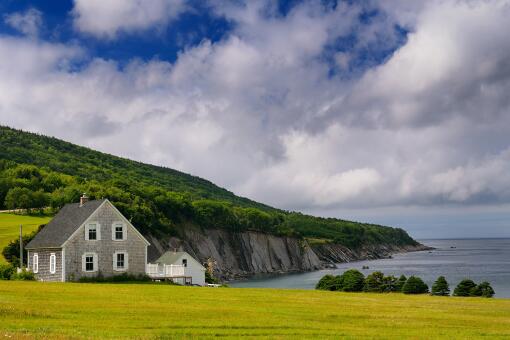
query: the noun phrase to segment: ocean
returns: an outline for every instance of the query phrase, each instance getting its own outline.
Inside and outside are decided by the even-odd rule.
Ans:
[[[338,275],[349,269],[354,268],[359,270],[366,275],[374,271],[381,271],[385,274],[399,276],[403,274],[407,276],[413,275],[421,277],[430,287],[439,275],[445,276],[452,292],[455,286],[464,278],[469,278],[476,282],[486,281],[490,282],[495,291],[498,298],[510,298],[510,239],[442,239],[430,240],[419,240],[423,244],[436,248],[430,251],[424,251],[393,255],[393,258],[367,261],[361,261],[337,264],[338,269],[330,269],[304,273],[258,277],[246,281],[230,282],[231,287],[258,287],[277,288],[314,289],[315,285],[324,274]],[[370,269],[361,269],[366,265]]]

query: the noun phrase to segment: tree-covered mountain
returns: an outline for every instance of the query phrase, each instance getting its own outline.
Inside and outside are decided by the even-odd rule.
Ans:
[[[320,218],[278,209],[238,196],[203,179],[168,168],[150,165],[99,152],[54,138],[0,126],[0,209],[27,208],[35,209],[50,206],[55,212],[66,203],[78,201],[80,195],[85,192],[92,198],[109,198],[143,233],[155,235],[171,235],[176,233],[177,228],[192,224],[205,229],[212,228],[239,231],[250,230],[273,234],[317,239],[354,248],[364,245],[383,243],[399,245],[413,245],[417,243],[402,229],[329,218]]]

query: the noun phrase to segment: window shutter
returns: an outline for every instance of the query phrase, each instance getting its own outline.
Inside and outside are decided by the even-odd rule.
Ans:
[[[85,231],[85,240],[89,240],[89,226],[87,225],[86,224],[84,229]]]
[[[85,260],[86,254],[83,254],[82,257],[82,271],[85,272],[86,270]]]
[[[114,222],[111,227],[112,231],[112,240],[115,240],[115,228],[116,224]]]
[[[95,254],[93,256],[93,264],[94,266],[93,271],[98,271],[99,267],[98,269],[98,256],[99,255]]]
[[[126,251],[124,254],[124,262],[125,260],[124,264],[125,270],[128,270],[129,264],[129,259],[128,254]]]
[[[113,260],[112,267],[113,265],[113,270],[117,270],[117,265],[116,260],[117,256],[117,252],[114,252],[113,255]]]
[[[98,222],[96,225],[96,231],[97,235],[96,233],[97,237],[96,235],[97,240],[101,240],[101,226]]]

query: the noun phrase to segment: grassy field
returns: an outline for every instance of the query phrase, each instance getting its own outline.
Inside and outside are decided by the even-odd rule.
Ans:
[[[28,234],[37,229],[39,225],[47,223],[51,218],[49,217],[43,217],[31,216],[19,215],[4,213],[0,213],[0,264],[5,263],[5,259],[1,254],[1,250],[12,240],[19,238],[19,227],[21,223],[23,226],[23,234]]]
[[[445,338],[510,338],[510,299],[497,299],[409,296],[398,294],[344,293],[319,291],[261,289],[207,288],[143,284],[91,284],[0,281],[0,337],[27,338],[204,338],[214,337],[329,338],[412,338],[416,339]]]

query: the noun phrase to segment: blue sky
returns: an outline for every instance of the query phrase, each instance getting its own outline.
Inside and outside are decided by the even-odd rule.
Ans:
[[[204,177],[241,195],[285,209],[400,226],[419,238],[450,237],[510,236],[510,103],[507,96],[510,90],[510,45],[508,41],[510,2],[505,0],[479,2],[446,0],[416,1],[393,0],[339,1],[250,1],[124,0],[24,1],[6,0],[0,4],[0,123],[57,137],[106,152],[177,169]]]

